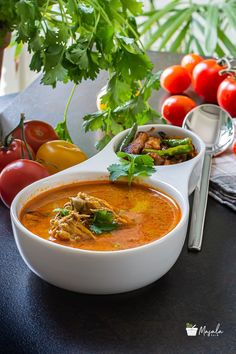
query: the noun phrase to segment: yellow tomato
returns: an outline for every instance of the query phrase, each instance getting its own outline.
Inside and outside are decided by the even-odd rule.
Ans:
[[[46,167],[50,174],[53,174],[75,165],[80,163],[86,160],[87,158],[86,154],[80,150],[77,146],[69,142],[62,140],[52,140],[54,141],[49,141],[45,143],[41,146],[37,152],[36,156],[36,160]]]

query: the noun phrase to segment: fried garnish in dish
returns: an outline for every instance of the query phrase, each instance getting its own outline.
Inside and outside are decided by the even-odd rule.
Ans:
[[[149,137],[149,135],[145,132],[139,132],[136,137],[127,148],[127,152],[131,154],[137,154],[141,153],[142,149],[144,148],[145,144]]]
[[[144,148],[154,149],[158,150],[161,149],[161,139],[157,137],[154,137],[150,136],[146,142]]]

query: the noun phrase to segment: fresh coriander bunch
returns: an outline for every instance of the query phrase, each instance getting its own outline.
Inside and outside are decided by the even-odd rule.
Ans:
[[[159,116],[147,102],[153,88],[158,89],[159,81],[158,75],[152,75],[152,64],[142,46],[136,24],[135,17],[142,13],[142,2],[135,0],[86,0],[82,1],[76,0],[21,0],[15,2],[16,13],[18,17],[17,34],[17,41],[27,43],[29,51],[33,54],[30,68],[38,72],[43,71],[42,83],[55,87],[58,81],[66,82],[71,81],[75,83],[65,111],[63,122],[58,123],[57,132],[61,138],[71,141],[67,126],[67,111],[76,86],[84,79],[95,79],[101,70],[106,70],[108,74],[107,94],[102,98],[107,108],[104,112],[97,112],[85,117],[84,127],[86,131],[102,129],[104,136],[97,148],[102,148],[113,136],[122,130],[131,126],[134,121],[142,124]]]

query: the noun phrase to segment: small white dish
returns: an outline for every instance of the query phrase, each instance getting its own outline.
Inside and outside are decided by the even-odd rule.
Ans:
[[[109,251],[91,251],[72,248],[54,243],[41,238],[26,229],[19,220],[20,211],[27,201],[43,191],[73,182],[108,179],[107,166],[117,161],[115,151],[119,142],[128,131],[121,132],[99,153],[85,162],[42,180],[34,183],[22,190],[15,198],[11,207],[11,214],[12,224],[15,240],[20,253],[27,266],[37,275],[48,282],[62,288],[78,292],[94,294],[109,294],[125,292],[137,289],[147,285],[157,280],[167,272],[177,260],[183,246],[187,230],[189,210],[188,196],[196,186],[201,170],[205,148],[204,144],[198,136],[181,128],[165,125],[148,125],[139,127],[139,130],[146,131],[153,127],[158,131],[162,131],[169,135],[174,135],[183,137],[190,136],[198,152],[197,156],[190,160],[179,164],[167,166],[157,166],[156,171],[151,177],[143,179],[142,182],[162,191],[172,197],[180,206],[182,215],[180,221],[174,229],[162,238],[145,245],[125,250]]]

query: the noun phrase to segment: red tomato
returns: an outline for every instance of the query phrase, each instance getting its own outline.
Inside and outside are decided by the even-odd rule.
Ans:
[[[26,141],[33,149],[35,153],[36,153],[40,146],[46,142],[49,141],[54,140],[58,140],[58,137],[55,131],[52,126],[45,122],[34,120],[30,121],[28,121],[24,123],[24,128]],[[21,139],[21,130],[19,126],[12,134],[15,138]]]
[[[24,142],[18,139],[14,139],[10,144],[8,147],[1,146],[0,149],[0,173],[4,167],[11,162],[21,158],[30,159],[30,157],[28,153]],[[36,158],[32,149],[28,144],[28,146],[33,158]],[[23,151],[23,156],[22,154]]]
[[[203,58],[197,54],[191,53],[186,55],[182,58],[181,65],[183,67],[187,70],[190,75],[192,75],[193,70],[196,65],[202,61],[203,61]]]
[[[223,108],[234,118],[236,118],[236,78],[230,76],[223,81],[222,81],[218,88],[217,95],[217,100],[219,105]]]
[[[4,203],[7,207],[10,207],[11,203],[18,192],[28,185],[36,181],[45,177],[49,176],[49,173],[46,168],[37,162],[31,160],[21,159],[10,163],[3,169],[0,175],[0,192],[1,198]]]
[[[191,78],[187,70],[181,66],[179,65],[176,65],[166,68],[161,75],[160,81],[161,85],[164,89],[172,94],[175,94],[182,93],[190,86],[191,82]]]
[[[216,59],[208,59],[203,61],[196,65],[193,71],[193,85],[194,89],[198,95],[202,96],[206,102],[213,103],[217,103],[217,91],[220,84],[228,75],[219,75],[219,71],[221,71],[224,67],[218,65]]]
[[[163,104],[162,109],[162,114],[164,118],[174,125],[181,126],[182,126],[183,121],[187,113],[196,107],[196,103],[190,98],[185,96],[177,95],[176,96],[172,96],[166,99]]]
[[[236,156],[236,140],[233,145],[233,152]]]

